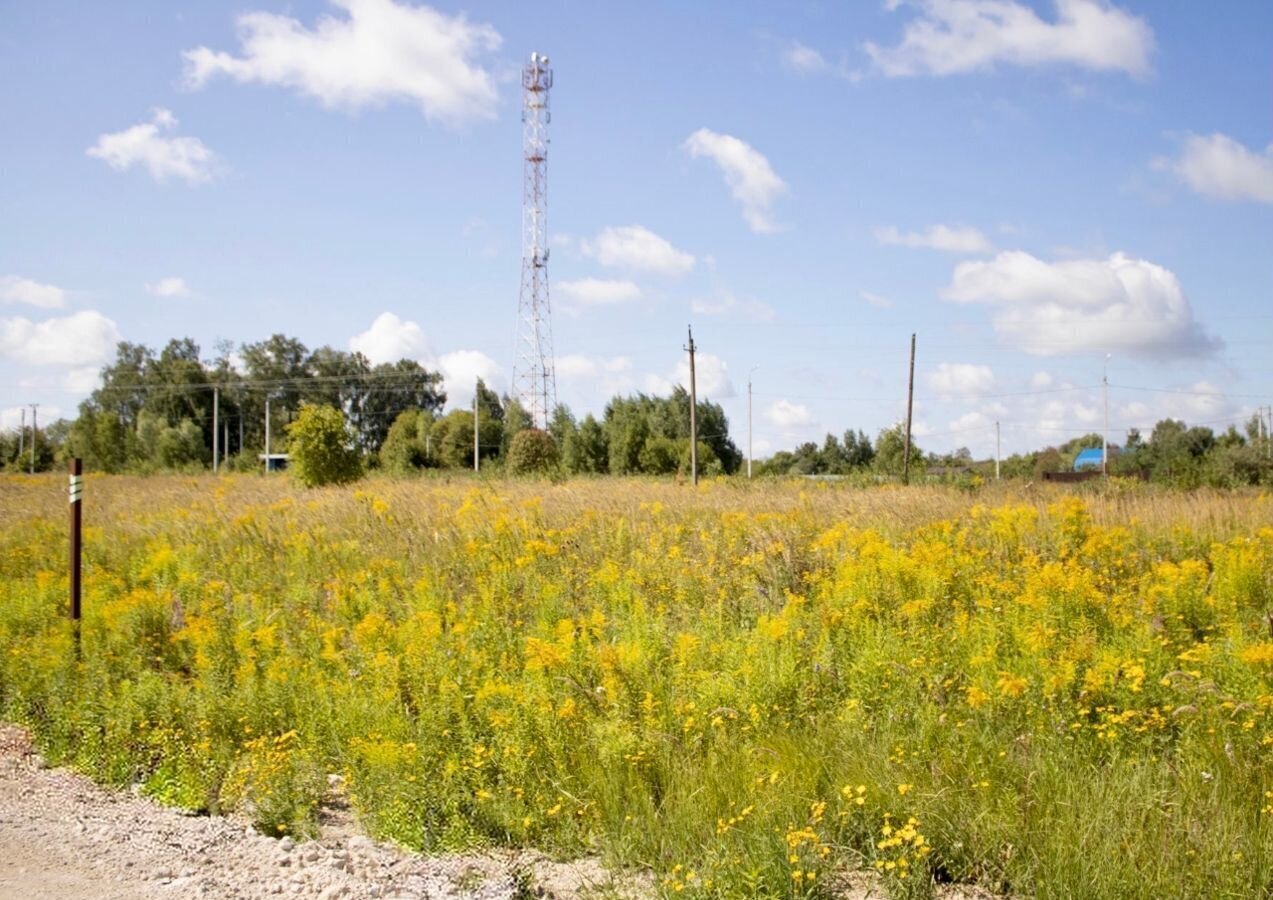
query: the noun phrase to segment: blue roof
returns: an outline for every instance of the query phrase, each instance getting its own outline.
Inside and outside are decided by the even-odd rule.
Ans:
[[[1101,448],[1089,448],[1079,452],[1075,459],[1073,467],[1075,471],[1085,468],[1094,467],[1098,468],[1102,466],[1103,452]],[[1111,446],[1108,448],[1110,457],[1113,457],[1117,451],[1116,447]]]

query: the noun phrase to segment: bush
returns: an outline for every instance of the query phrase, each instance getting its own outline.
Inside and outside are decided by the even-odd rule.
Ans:
[[[508,471],[512,474],[542,473],[556,469],[559,463],[559,456],[555,440],[548,432],[538,429],[533,428],[520,431],[513,437],[508,453]]]
[[[307,487],[350,483],[363,475],[362,461],[356,446],[354,436],[340,411],[330,406],[303,404],[296,420],[287,426],[290,458],[289,469],[300,483]]]

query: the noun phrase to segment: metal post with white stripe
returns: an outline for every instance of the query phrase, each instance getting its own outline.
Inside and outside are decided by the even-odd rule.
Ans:
[[[82,510],[83,479],[81,458],[71,458],[69,469],[69,499],[70,533],[69,578],[70,602],[70,613],[73,625],[76,654],[78,659],[80,648],[81,586]]]

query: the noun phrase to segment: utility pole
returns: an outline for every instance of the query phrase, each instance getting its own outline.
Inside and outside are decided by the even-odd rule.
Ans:
[[[904,452],[903,484],[909,484],[909,469],[910,465],[913,399],[914,371],[916,340],[916,335],[913,333],[911,338],[907,404]]]
[[[241,458],[243,453],[244,441],[244,422],[242,413],[241,400],[240,403],[238,418],[238,452]]]
[[[214,387],[214,401],[212,431],[212,452],[213,456],[212,467],[214,474],[218,471],[219,461],[219,388]]]
[[[1000,480],[1000,461],[1001,457],[1000,428],[1000,424],[997,420],[995,424],[996,432],[996,446],[995,469],[995,477],[996,481]]]
[[[270,411],[270,398],[267,396],[265,400],[265,468],[268,473],[270,470],[271,436]]]
[[[1266,440],[1266,458],[1273,459],[1273,405],[1266,408],[1268,419],[1267,425],[1265,430]]]
[[[1108,479],[1108,421],[1109,417],[1108,390],[1108,364],[1111,354],[1107,353],[1104,357],[1102,382],[1104,414],[1102,440],[1102,475],[1103,479]]]
[[[748,387],[748,439],[747,462],[747,475],[748,479],[752,479],[753,442],[752,444],[752,424],[753,420],[752,413],[753,400],[752,381],[751,374],[759,367],[753,367],[749,370]]]
[[[696,389],[695,346],[692,335],[692,326],[687,326],[688,336],[688,345],[684,348],[688,351],[689,357],[690,387],[690,442],[691,476],[692,483],[695,487],[698,482],[697,455],[696,397]]]
[[[19,464],[21,459],[24,454],[25,446],[25,406],[21,410],[21,419],[19,433],[19,445],[17,457]]]
[[[480,380],[475,385],[475,391],[473,405],[474,426],[473,463],[474,472],[480,472],[479,439],[479,404]]]
[[[30,473],[35,474],[36,458],[36,452],[38,436],[37,413],[38,403],[31,404],[32,414],[32,437],[30,463]]]

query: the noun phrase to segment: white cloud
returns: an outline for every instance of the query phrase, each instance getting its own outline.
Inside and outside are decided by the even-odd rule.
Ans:
[[[820,52],[793,39],[782,54],[783,63],[792,70],[802,74],[816,73],[826,71],[830,65]]]
[[[106,362],[113,357],[116,345],[122,338],[115,322],[96,311],[86,310],[65,317],[51,318],[37,323],[21,317],[0,319],[0,355],[20,363],[39,365],[56,365],[85,367]]]
[[[60,308],[64,306],[66,292],[59,287],[16,276],[0,276],[0,302],[7,304],[21,304],[48,309]]]
[[[707,157],[713,160],[720,170],[735,199],[741,204],[745,220],[752,232],[771,233],[784,229],[774,221],[771,207],[776,199],[787,190],[787,185],[774,171],[768,159],[749,144],[734,136],[714,132],[706,128],[700,128],[687,139],[684,146],[693,158]]]
[[[179,277],[165,277],[154,283],[146,283],[145,288],[150,294],[160,297],[170,297],[187,296],[190,292],[183,278]]]
[[[1104,0],[1056,0],[1056,21],[1044,21],[1032,8],[1014,0],[916,0],[921,14],[906,25],[900,45],[885,48],[869,41],[864,47],[878,71],[889,78],[928,74],[941,76],[990,69],[1000,64],[1028,67],[1063,64],[1096,71],[1122,71],[1134,76],[1145,76],[1151,71],[1150,56],[1154,48],[1154,32],[1144,20]],[[904,4],[893,0],[890,9]]]
[[[919,232],[902,232],[894,226],[877,227],[873,233],[880,244],[933,249],[965,255],[985,253],[993,250],[993,245],[980,230],[968,226],[937,224]]]
[[[442,355],[436,362],[437,368],[443,373],[448,400],[455,408],[463,408],[471,405],[475,390],[476,379],[481,377],[486,387],[499,392],[504,388],[504,369],[497,362],[483,352],[475,350],[459,350]]]
[[[769,406],[765,413],[766,418],[775,425],[784,428],[788,428],[808,425],[813,422],[813,414],[806,406],[783,399],[779,399]]]
[[[100,385],[100,366],[85,366],[70,369],[63,378],[63,385],[67,391],[76,394],[89,394]]]
[[[216,160],[215,154],[197,138],[164,136],[164,132],[171,132],[178,124],[172,113],[166,109],[156,108],[150,122],[141,123],[119,132],[100,135],[96,144],[86,150],[87,155],[101,159],[116,170],[123,171],[137,165],[145,167],[156,181],[161,183],[172,177],[183,179],[191,184],[209,181],[214,175]]]
[[[710,296],[691,299],[691,311],[697,315],[735,315],[748,321],[759,322],[773,321],[776,314],[774,309],[764,302],[748,298],[740,298],[727,290],[721,290]]]
[[[873,292],[863,290],[859,292],[859,296],[870,305],[876,308],[883,309],[891,308],[894,304],[890,298]]]
[[[426,360],[430,355],[430,345],[419,323],[402,319],[393,313],[385,312],[379,315],[367,330],[351,338],[349,342],[350,351],[362,353],[372,364],[391,363],[404,359]]]
[[[557,282],[556,289],[568,302],[583,306],[610,305],[634,300],[641,297],[641,290],[634,282],[626,280],[611,280],[588,277],[582,279]]]
[[[497,98],[496,77],[478,61],[482,55],[497,50],[503,40],[493,26],[469,22],[463,15],[450,16],[427,6],[383,0],[332,0],[346,15],[321,15],[312,29],[290,16],[258,11],[244,13],[237,18],[241,57],[200,46],[184,53],[186,82],[197,89],[219,74],[244,83],[254,82],[290,88],[316,98],[327,107],[351,110],[397,101],[416,102],[427,119],[454,124],[494,117]]]
[[[696,386],[699,399],[713,397],[718,399],[734,397],[737,393],[728,376],[728,367],[724,360],[712,354],[696,353]],[[676,366],[675,381],[688,389],[690,384],[688,360],[683,357]]]
[[[991,260],[963,262],[956,267],[944,296],[954,302],[987,304],[992,307],[994,325],[1001,338],[1032,354],[1047,356],[1080,351],[1102,350],[1160,357],[1195,356],[1211,353],[1221,345],[1194,319],[1192,309],[1174,274],[1157,264],[1116,253],[1106,259],[1081,259],[1049,263],[1020,251],[1002,252]]]
[[[1045,371],[1038,371],[1031,376],[1030,383],[1031,387],[1035,389],[1046,389],[1050,388],[1054,385],[1055,381],[1052,375]]]
[[[931,389],[944,396],[958,395],[963,396],[973,396],[986,393],[995,386],[995,378],[990,367],[986,365],[961,363],[948,363],[942,362],[926,376],[927,383]]]
[[[602,266],[627,269],[669,276],[683,275],[692,270],[695,264],[694,256],[678,249],[665,239],[641,225],[607,227],[593,239],[581,242],[580,247],[585,255],[595,258]]]
[[[572,354],[555,358],[554,368],[559,386],[574,384],[575,388],[589,390],[596,396],[608,397],[630,391],[635,383],[632,375],[633,361],[626,356],[604,357],[591,357],[580,354]]]
[[[1268,145],[1262,152],[1248,150],[1244,145],[1226,135],[1215,133],[1208,136],[1190,134],[1186,139],[1180,156],[1175,159],[1159,158],[1153,164],[1155,168],[1171,172],[1185,182],[1194,192],[1213,199],[1273,203],[1273,144]]]

